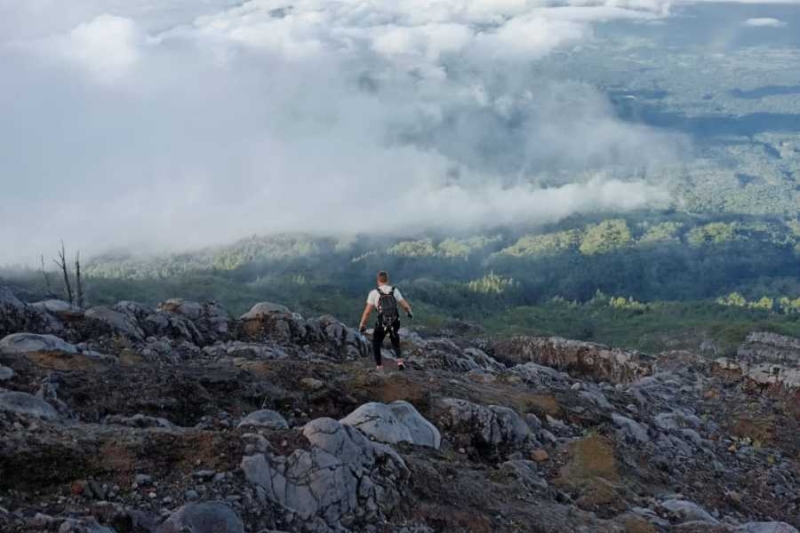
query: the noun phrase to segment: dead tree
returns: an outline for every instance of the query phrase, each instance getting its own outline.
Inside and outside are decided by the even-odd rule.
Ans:
[[[75,268],[77,299],[77,306],[82,309],[84,306],[84,296],[82,284],[80,264],[80,252],[76,251]]]
[[[46,293],[48,298],[52,297],[54,293],[53,294],[50,278],[48,273],[45,268],[44,255],[43,257],[43,253],[40,257],[40,264],[41,272],[45,282],[46,289]]]
[[[60,268],[63,274],[66,295],[69,303],[74,305],[73,295],[67,267],[66,256],[63,240],[61,242],[61,250],[58,251],[59,261],[53,260],[56,265]]]

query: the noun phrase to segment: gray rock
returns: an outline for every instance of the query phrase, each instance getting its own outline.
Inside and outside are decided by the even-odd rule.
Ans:
[[[647,430],[644,426],[629,418],[613,412],[612,417],[613,423],[619,428],[626,437],[642,443],[650,441]]]
[[[674,499],[661,502],[660,507],[674,517],[679,523],[683,523],[693,521],[707,522],[713,524],[719,523],[713,516],[695,503],[684,500]]]
[[[158,529],[156,533],[244,533],[244,525],[237,512],[227,504],[220,502],[205,502],[203,503],[190,503],[180,508],[167,519]]]
[[[742,525],[733,530],[734,532],[749,533],[799,533],[796,528],[784,522],[751,522]]]
[[[175,426],[170,422],[163,418],[152,417],[141,414],[137,414],[132,416],[114,415],[107,416],[103,421],[105,424],[114,425],[118,425],[137,428],[150,428],[175,429]]]
[[[276,412],[271,410],[264,409],[249,414],[239,423],[237,427],[245,427],[254,426],[277,430],[288,429],[289,425],[283,416]]]
[[[78,349],[73,345],[68,343],[56,336],[48,334],[15,333],[7,336],[0,340],[0,352],[8,354],[22,354],[36,352],[58,352],[72,354],[78,353]]]
[[[104,306],[94,307],[86,311],[85,318],[98,321],[110,327],[117,333],[135,340],[144,340],[145,336],[143,331],[139,326],[134,317],[124,313]]]
[[[43,400],[29,394],[21,392],[4,392],[0,394],[0,411],[4,411],[51,420],[56,420],[59,416],[57,411],[49,404]]]
[[[0,365],[0,381],[5,381],[9,380],[14,377],[15,374],[13,370],[10,368]]]
[[[547,481],[541,477],[536,463],[528,460],[512,460],[506,462],[501,465],[501,469],[506,472],[515,476],[528,490],[541,489],[546,489],[548,485]]]
[[[243,320],[258,319],[273,313],[281,313],[290,314],[291,312],[287,306],[270,302],[261,302],[254,305],[249,312],[241,316],[240,319]]]
[[[304,427],[303,434],[311,445],[311,450],[298,450],[287,457],[277,457],[261,454],[245,456],[241,465],[246,479],[257,487],[264,498],[290,510],[306,521],[316,517],[332,527],[341,527],[342,517],[358,511],[368,520],[373,521],[396,507],[400,500],[399,489],[408,477],[408,470],[402,458],[387,445],[371,442],[359,431],[329,418],[315,419]]]
[[[116,533],[113,529],[99,524],[93,520],[86,520],[66,519],[60,526],[57,533]]]
[[[80,308],[65,301],[53,299],[32,303],[31,307],[38,310],[55,314],[72,313],[80,312]]]
[[[472,403],[465,400],[449,398],[440,401],[440,409],[438,420],[441,427],[455,432],[468,434],[476,445],[483,447],[487,446],[494,450],[499,447],[512,447],[523,443],[532,436],[529,428],[525,421],[515,412],[507,407],[497,406],[484,406]]]
[[[371,437],[380,442],[391,444],[406,442],[422,446],[432,447],[438,449],[441,443],[441,437],[437,428],[423,417],[410,403],[403,401],[397,401],[387,405],[375,402],[364,404],[340,421],[343,424],[354,427]]]

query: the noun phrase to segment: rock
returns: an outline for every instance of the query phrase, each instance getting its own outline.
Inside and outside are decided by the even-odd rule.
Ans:
[[[69,354],[78,354],[78,348],[53,335],[46,334],[16,333],[7,336],[0,340],[0,353],[11,354],[23,354],[37,352],[57,352]]]
[[[179,298],[173,298],[159,304],[157,308],[161,312],[179,315],[190,320],[201,334],[203,339],[194,339],[195,344],[203,344],[227,338],[229,330],[229,316],[226,310],[215,302],[200,303]]]
[[[635,441],[642,443],[650,441],[647,430],[643,425],[631,419],[613,412],[612,417],[613,423],[619,428],[625,436]]]
[[[501,466],[502,470],[515,476],[528,490],[541,489],[546,489],[548,485],[547,481],[543,479],[539,473],[537,466],[534,462],[523,460],[513,460],[504,462]]]
[[[262,343],[250,343],[238,341],[231,341],[226,343],[215,343],[214,345],[203,348],[204,353],[216,358],[229,357],[236,358],[266,360],[283,359],[290,356],[278,347]]]
[[[328,418],[323,418],[307,423],[302,432],[311,445],[311,450],[297,450],[284,459],[261,454],[244,457],[241,467],[247,479],[259,488],[264,498],[294,512],[305,522],[316,516],[332,527],[341,527],[341,520],[360,509],[364,520],[373,522],[385,513],[390,513],[400,502],[399,490],[407,481],[408,471],[403,459],[387,445],[370,442],[360,431]]]
[[[300,383],[302,387],[308,390],[312,391],[316,391],[323,388],[324,386],[323,382],[319,380],[309,377],[301,379]]]
[[[269,302],[261,302],[254,305],[249,312],[244,314],[239,319],[245,321],[255,319],[260,319],[267,315],[274,313],[291,314],[289,308],[283,305]]]
[[[784,522],[749,522],[734,529],[735,532],[748,533],[798,533],[798,530],[794,527]]]
[[[6,287],[0,287],[0,337],[15,333],[24,332],[47,334],[62,334],[64,327],[58,318],[41,307],[37,307],[26,305],[15,297],[11,290]]]
[[[248,414],[238,425],[239,428],[253,426],[263,427],[268,429],[279,430],[288,429],[289,425],[283,416],[276,412],[271,410],[264,409]]]
[[[61,316],[81,315],[81,309],[65,301],[54,299],[50,299],[44,301],[36,302],[30,305],[31,308]]]
[[[108,307],[101,306],[99,307],[94,307],[86,311],[84,316],[88,320],[95,320],[111,328],[112,331],[123,336],[139,341],[144,340],[145,334],[133,316],[120,312]]]
[[[523,419],[514,411],[506,407],[493,405],[488,407],[472,403],[465,400],[448,398],[440,401],[438,420],[441,427],[457,433],[466,434],[477,448],[493,453],[497,452],[501,448],[513,448],[522,444],[531,437],[530,429]]]
[[[57,533],[115,533],[114,529],[104,526],[102,526],[93,520],[84,520],[66,519],[60,526]]]
[[[395,444],[399,442],[407,442],[417,445],[431,447],[438,449],[441,443],[441,437],[437,428],[423,417],[410,403],[403,401],[397,401],[387,405],[375,402],[364,404],[340,421],[343,424],[354,427],[381,443]]]
[[[10,368],[0,365],[0,382],[9,380],[14,377],[15,374],[13,370]]]
[[[220,502],[206,502],[202,503],[190,503],[180,508],[174,513],[158,528],[157,533],[182,533],[186,531],[193,533],[244,533],[244,524],[236,511],[227,504]]]
[[[135,483],[140,487],[148,486],[152,485],[153,481],[151,475],[141,474],[137,474],[134,479]]]
[[[44,401],[29,394],[21,392],[0,392],[0,411],[36,417],[49,420],[55,420],[59,417],[58,413],[51,405]]]
[[[674,499],[664,501],[660,503],[660,508],[666,511],[680,523],[695,521],[707,522],[715,525],[719,523],[713,516],[695,503],[684,500]]]
[[[643,376],[653,374],[653,359],[639,353],[610,348],[599,344],[564,339],[559,337],[544,338],[519,336],[506,340],[497,341],[492,346],[492,351],[497,359],[515,364],[531,362],[565,371],[572,376],[583,377],[615,383],[630,383]]]
[[[136,428],[150,428],[175,429],[175,426],[170,422],[163,418],[152,417],[141,414],[137,414],[129,417],[121,415],[110,415],[103,420],[104,424],[114,425],[118,425]]]
[[[527,384],[537,388],[548,388],[556,385],[565,386],[570,379],[568,374],[549,367],[533,363],[525,363],[514,366],[511,370],[512,374],[518,376]]]
[[[781,335],[769,332],[752,332],[747,337],[744,343],[737,349],[737,360],[751,364],[772,363],[793,366],[800,364],[800,339]]]
[[[549,459],[549,454],[543,449],[539,448],[534,450],[531,455],[532,460],[538,463],[544,462]]]

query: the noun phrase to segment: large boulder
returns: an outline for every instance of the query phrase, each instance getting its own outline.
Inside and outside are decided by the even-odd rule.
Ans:
[[[274,313],[285,314],[291,314],[289,308],[283,305],[270,302],[261,302],[254,305],[249,312],[241,316],[240,320],[244,321],[261,319]]]
[[[245,417],[242,420],[238,425],[239,428],[248,427],[263,427],[267,429],[279,430],[288,429],[289,425],[285,418],[274,410],[263,409],[249,414]]]
[[[427,420],[409,403],[405,401],[396,401],[388,405],[375,402],[368,403],[361,406],[339,422],[343,424],[354,427],[376,440],[388,444],[395,444],[401,442],[406,442],[438,449],[441,443],[441,437],[437,428]]]
[[[287,457],[276,457],[259,454],[244,457],[241,467],[247,480],[256,486],[261,497],[294,512],[305,522],[319,525],[319,531],[325,527],[342,528],[342,523],[375,523],[380,517],[390,514],[400,503],[400,491],[408,479],[408,470],[402,458],[387,445],[371,442],[360,431],[328,418],[312,420],[304,427],[303,434],[312,446],[309,450],[297,450]]]
[[[491,345],[495,358],[513,364],[522,364],[531,362],[565,371],[572,376],[616,383],[630,383],[641,377],[652,374],[653,370],[653,359],[640,353],[607,347],[599,344],[565,339],[558,337],[537,337],[517,336],[509,339],[497,341]]]
[[[528,424],[514,411],[510,408],[496,405],[485,406],[476,404],[460,399],[447,398],[440,401],[437,407],[437,420],[441,428],[456,434],[466,435],[471,442],[478,450],[492,455],[500,451],[509,451],[518,448],[524,444],[532,437]]]
[[[59,334],[63,332],[64,326],[58,318],[43,308],[39,308],[25,304],[15,297],[12,291],[6,287],[0,287],[0,336],[26,331],[35,333],[52,334]]]
[[[57,411],[49,404],[43,400],[29,394],[21,392],[2,392],[0,395],[0,411],[29,416],[50,420],[56,420],[59,416]]]
[[[244,525],[237,512],[227,504],[220,502],[189,503],[176,511],[158,528],[157,533],[244,533]]]
[[[157,310],[183,316],[193,322],[204,337],[206,343],[228,338],[230,317],[225,309],[215,302],[207,302],[201,303],[177,298],[173,298],[159,304]]]
[[[114,333],[139,341],[144,340],[145,336],[144,332],[138,324],[134,316],[124,313],[108,307],[101,306],[99,307],[94,307],[86,311],[84,315],[86,320],[93,320],[103,324],[110,328]]]
[[[78,353],[78,349],[73,345],[56,336],[47,334],[16,333],[7,336],[0,340],[0,353],[15,355],[39,352],[56,352],[68,354],[74,354]]]

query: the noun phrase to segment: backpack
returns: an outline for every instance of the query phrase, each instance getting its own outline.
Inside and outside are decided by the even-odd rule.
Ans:
[[[399,321],[399,315],[398,304],[394,294],[395,288],[394,287],[387,293],[385,293],[379,289],[377,289],[379,293],[379,299],[377,308],[378,312],[378,323],[384,326],[390,326]]]

